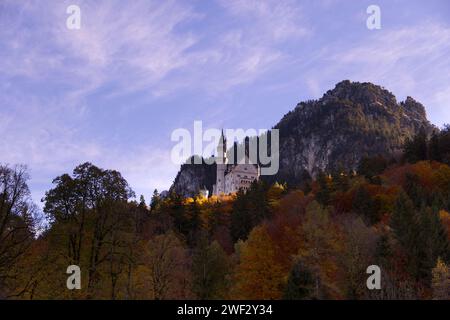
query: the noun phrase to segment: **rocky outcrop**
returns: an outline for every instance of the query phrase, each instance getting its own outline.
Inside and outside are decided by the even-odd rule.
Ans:
[[[209,165],[205,163],[202,158],[201,164],[193,164],[195,163],[191,157],[186,163],[182,165],[168,193],[173,192],[182,195],[185,197],[191,197],[199,194],[199,191],[204,188],[208,189],[209,193],[212,194],[213,186],[216,181],[216,164]]]

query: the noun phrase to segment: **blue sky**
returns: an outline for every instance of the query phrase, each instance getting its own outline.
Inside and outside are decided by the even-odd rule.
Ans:
[[[34,200],[38,202],[57,175],[71,171],[78,164],[89,160],[100,167],[119,170],[137,193],[149,197],[154,188],[168,189],[179,167],[170,161],[170,151],[174,144],[169,138],[175,128],[192,129],[194,120],[202,120],[206,128],[270,128],[300,101],[319,97],[341,80],[370,81],[383,86],[393,92],[401,102],[409,94],[426,106],[429,119],[437,125],[450,122],[450,2],[445,0],[411,1],[358,1],[316,0],[302,1],[260,0],[125,1],[107,0],[86,1],[0,0],[0,163],[27,163],[31,174],[30,186]],[[371,3],[381,7],[381,30],[368,30],[366,26],[366,9]],[[81,30],[66,29],[66,8],[73,3],[81,8]]]

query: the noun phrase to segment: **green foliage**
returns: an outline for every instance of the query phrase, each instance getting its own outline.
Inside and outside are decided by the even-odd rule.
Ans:
[[[380,156],[376,156],[371,158],[367,157],[362,158],[358,167],[357,171],[359,175],[362,175],[372,183],[377,182],[376,177],[380,175],[387,167],[388,163],[384,157]]]
[[[247,193],[241,190],[237,193],[236,199],[233,205],[233,209],[231,217],[231,235],[234,242],[240,239],[245,240],[252,229],[254,227],[262,221],[270,216],[270,203],[267,196],[268,186],[262,181],[260,182],[253,182]]]
[[[436,263],[438,257],[441,256],[447,260],[449,255],[450,249],[448,237],[436,211],[426,207],[416,210],[412,202],[406,194],[401,193],[397,200],[394,212],[390,222],[396,237],[403,248],[408,260],[407,269],[411,276],[417,280],[421,279],[428,283],[431,279],[431,269]]]
[[[413,138],[406,141],[404,148],[404,158],[407,162],[414,163],[419,161],[428,159],[427,144],[427,137],[426,133],[422,128]]]
[[[316,192],[316,197],[317,201],[323,205],[327,205],[330,201],[331,197],[331,193],[333,192],[333,188],[331,180],[323,172],[319,172],[317,179],[318,185],[319,185],[319,189],[317,193]]]
[[[378,222],[380,218],[378,211],[378,206],[377,202],[373,199],[364,186],[360,186],[356,191],[353,202],[353,211],[364,218],[370,226]]]
[[[201,241],[199,246],[195,249],[193,257],[193,263],[192,267],[193,279],[192,289],[195,295],[200,299],[205,299],[209,300],[214,299],[221,299],[226,296],[227,282],[227,276],[229,272],[229,264],[227,255],[219,244],[215,241],[209,244],[205,237]]]
[[[403,157],[406,162],[414,163],[423,160],[432,160],[450,164],[450,125],[445,125],[442,131],[434,131],[429,138],[423,129],[418,132],[412,139],[407,140],[404,146],[404,152]]]
[[[159,194],[157,189],[154,190],[150,203],[150,206],[151,210],[158,210],[161,202],[160,194]]]

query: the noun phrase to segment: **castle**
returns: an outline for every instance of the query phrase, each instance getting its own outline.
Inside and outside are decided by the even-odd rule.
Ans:
[[[216,183],[213,187],[213,194],[215,195],[235,193],[241,189],[246,190],[248,189],[253,181],[258,181],[260,176],[260,169],[258,165],[250,163],[250,162],[246,156],[243,164],[229,164],[227,156],[227,142],[222,129],[222,134],[217,149],[218,156],[217,154],[216,162],[217,166]]]

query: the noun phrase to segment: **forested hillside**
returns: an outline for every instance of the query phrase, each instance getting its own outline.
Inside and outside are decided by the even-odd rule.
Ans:
[[[316,179],[307,180],[301,187],[288,185],[282,181],[270,184],[264,182],[254,183],[248,192],[217,198],[185,198],[173,193],[163,200],[156,191],[148,204],[142,196],[139,202],[132,201],[133,191],[118,171],[100,169],[89,162],[76,167],[71,174],[63,174],[53,180],[53,187],[44,198],[44,211],[50,224],[46,230],[37,235],[38,222],[28,191],[26,170],[22,167],[0,166],[0,297],[10,299],[407,299],[449,299],[450,285],[450,126],[429,137],[421,132],[406,143],[402,157],[397,161],[381,156],[362,158],[356,171],[319,171]],[[382,289],[369,291],[366,286],[366,267],[377,264],[382,270]],[[66,269],[70,265],[79,265],[82,272],[82,290],[68,290]]]

